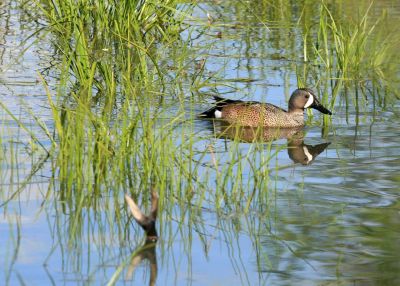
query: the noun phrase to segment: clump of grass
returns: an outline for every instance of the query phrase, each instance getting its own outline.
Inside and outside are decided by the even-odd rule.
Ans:
[[[207,191],[207,174],[201,179],[198,174],[202,161],[194,161],[197,141],[193,133],[193,122],[185,119],[184,102],[170,99],[164,91],[165,85],[164,72],[158,67],[166,55],[163,49],[177,50],[181,44],[179,32],[183,29],[182,19],[190,4],[179,9],[177,1],[121,1],[116,6],[98,1],[55,1],[45,2],[43,10],[48,17],[60,57],[60,81],[57,87],[48,87],[47,92],[55,123],[57,150],[53,173],[57,173],[56,179],[59,183],[61,198],[72,212],[70,232],[73,236],[78,233],[83,209],[87,207],[97,208],[105,194],[105,205],[109,205],[128,189],[134,197],[145,196],[149,189],[154,188],[160,191],[161,209],[168,198],[168,208],[172,208],[174,201],[182,205],[194,197],[200,205]],[[230,153],[231,164],[225,164],[225,168],[217,176],[217,190],[232,188],[232,193],[224,196],[225,206],[242,200],[245,187],[243,182],[240,151]],[[245,201],[245,208],[249,210],[254,194]],[[268,180],[260,180],[253,188],[264,186]],[[170,106],[177,103],[175,115],[171,116]],[[212,196],[220,196],[215,187],[211,187]],[[252,185],[253,176],[247,178],[247,186]],[[251,166],[255,173],[265,169]],[[262,164],[266,164],[269,158],[263,158]],[[223,208],[218,202],[215,208]],[[237,163],[238,169],[231,167]]]
[[[315,40],[312,49],[304,49],[304,58],[315,64],[319,67],[323,66],[326,71],[325,77],[331,89],[330,104],[329,108],[333,109],[342,88],[361,90],[364,95],[363,97],[356,97],[346,98],[346,107],[352,100],[352,106],[360,106],[359,100],[371,98],[375,101],[375,94],[374,89],[393,94],[385,96],[386,100],[392,100],[399,97],[398,85],[394,84],[393,77],[395,69],[393,63],[397,53],[397,47],[400,42],[400,37],[395,30],[387,30],[388,22],[386,11],[382,12],[381,16],[372,21],[370,16],[373,2],[364,10],[355,11],[355,16],[338,16],[338,12],[333,12],[331,7],[323,1],[320,7],[318,25],[309,28],[310,32],[304,33],[305,44],[311,43],[306,34],[315,32]],[[319,68],[317,81],[322,83],[324,79],[323,70]],[[324,99],[329,94],[325,86]],[[346,91],[345,96],[349,95]]]
[[[56,86],[48,86],[45,80],[49,104],[52,110],[55,128],[55,149],[53,163],[54,182],[60,191],[60,198],[71,214],[68,226],[72,244],[82,232],[83,220],[87,209],[98,209],[104,206],[114,208],[117,219],[115,227],[123,230],[123,214],[116,203],[123,192],[131,192],[135,198],[146,194],[152,185],[160,191],[160,196],[165,199],[165,190],[169,188],[181,192],[176,176],[176,161],[191,147],[184,144],[176,146],[173,133],[177,125],[184,122],[183,114],[177,113],[175,118],[166,121],[169,116],[163,111],[168,105],[164,100],[165,72],[159,68],[159,64],[165,55],[164,51],[180,45],[180,33],[183,28],[182,20],[190,5],[179,7],[177,1],[164,1],[41,1],[42,13],[46,15],[55,48],[59,57],[58,69],[59,80]],[[189,179],[191,172],[183,168],[186,163],[182,161],[182,167],[179,175]]]
[[[164,46],[166,48],[179,39],[183,11],[177,10],[177,1],[121,1],[115,2],[91,1],[43,1],[43,10],[48,19],[55,38],[55,43],[60,55],[60,82],[55,96],[48,91],[49,102],[52,108],[58,138],[60,162],[67,162],[71,166],[60,173],[62,179],[68,177],[68,190],[74,183],[82,187],[82,179],[66,175],[72,170],[85,168],[86,179],[96,178],[96,185],[101,185],[104,181],[105,168],[123,143],[128,140],[123,136],[133,136],[141,127],[148,136],[147,128],[152,128],[157,119],[152,110],[152,104],[147,99],[162,97],[163,74],[158,68],[157,48]],[[83,146],[87,147],[96,157],[94,169],[103,171],[93,174],[83,160]],[[124,129],[119,129],[120,123],[126,124],[127,134]]]

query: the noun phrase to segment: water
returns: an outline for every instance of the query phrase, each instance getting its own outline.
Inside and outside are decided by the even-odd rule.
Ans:
[[[74,216],[73,207],[59,197],[59,188],[50,178],[57,175],[52,167],[55,163],[41,150],[33,146],[30,130],[44,146],[50,147],[51,143],[35,117],[45,122],[49,128],[53,126],[45,92],[36,72],[50,65],[52,59],[47,36],[34,43],[35,38],[25,41],[41,24],[28,21],[25,9],[12,1],[0,5],[0,56],[0,100],[8,110],[2,109],[1,158],[0,277],[1,284],[54,285],[105,285],[120,266],[123,270],[117,284],[149,284],[153,274],[158,285],[238,285],[319,285],[323,284],[352,285],[396,285],[400,283],[400,219],[399,189],[400,183],[399,105],[396,101],[385,109],[370,101],[364,104],[359,115],[353,107],[347,111],[342,101],[337,102],[331,125],[323,131],[320,125],[321,117],[317,113],[304,132],[304,137],[293,145],[283,137],[272,142],[248,143],[248,138],[234,139],[213,137],[222,130],[205,121],[194,120],[194,132],[200,138],[194,146],[204,164],[198,170],[209,188],[201,207],[190,203],[174,207],[171,214],[160,214],[160,241],[147,254],[148,261],[135,266],[139,260],[134,251],[143,243],[143,232],[133,222],[126,225],[122,237],[112,223],[115,217],[105,210],[124,206],[121,197],[107,202],[108,193],[104,194],[96,208],[83,208],[82,214]],[[206,10],[216,19],[207,32],[191,43],[193,49],[198,51],[198,59],[205,59],[205,73],[212,76],[213,83],[203,88],[200,93],[217,92],[231,98],[268,101],[285,108],[290,92],[297,87],[296,69],[304,68],[301,56],[294,52],[301,50],[300,32],[293,28],[300,11],[295,7],[292,15],[285,15],[280,22],[260,25],[256,14],[247,12],[240,2],[231,1],[224,6],[214,2],[202,4],[194,15],[207,21]],[[237,149],[242,159],[232,166],[234,172],[240,169],[244,176],[238,182],[244,185],[245,193],[235,194],[235,181],[229,181],[227,193],[239,197],[240,207],[231,206],[222,198],[216,202],[216,194],[224,191],[215,189],[215,169],[229,167],[231,152]],[[394,1],[381,1],[373,7],[373,15],[378,17],[382,8],[387,8],[394,22],[400,19],[400,6]],[[212,102],[205,96],[195,107],[195,114],[205,110]],[[322,145],[311,160],[303,160],[304,149],[313,150]],[[77,234],[71,232],[77,216],[83,223]],[[31,129],[22,130],[10,113]],[[263,160],[267,160],[263,170],[254,170]],[[214,211],[217,204],[222,204],[221,212]],[[350,15],[354,6],[344,8]],[[149,261],[154,264],[156,253],[157,272]],[[254,174],[262,174],[257,183]]]

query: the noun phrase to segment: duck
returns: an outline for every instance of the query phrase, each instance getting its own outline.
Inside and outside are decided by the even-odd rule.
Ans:
[[[323,106],[319,101],[312,90],[308,88],[298,88],[292,93],[288,103],[288,110],[283,109],[270,103],[263,103],[255,101],[247,101],[226,99],[218,96],[213,96],[216,102],[215,106],[199,114],[199,117],[204,118],[220,119],[230,124],[234,124],[242,126],[255,127],[291,128],[304,126],[304,110],[308,108],[313,108],[324,114],[332,115],[332,112]]]

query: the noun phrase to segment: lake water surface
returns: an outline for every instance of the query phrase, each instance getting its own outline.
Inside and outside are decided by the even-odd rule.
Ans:
[[[182,37],[193,37],[190,46],[199,62],[204,61],[204,77],[211,76],[213,82],[201,89],[194,105],[187,107],[191,128],[177,128],[177,144],[182,144],[181,132],[196,134],[193,161],[201,161],[196,174],[208,190],[201,205],[195,204],[176,205],[160,214],[160,239],[155,249],[150,249],[148,258],[155,254],[157,262],[156,285],[400,285],[400,105],[395,99],[383,107],[377,100],[361,100],[359,109],[341,99],[336,102],[330,125],[322,127],[322,118],[316,111],[297,140],[259,138],[255,144],[246,132],[239,138],[218,123],[196,119],[193,115],[205,110],[213,103],[206,94],[217,93],[228,98],[267,101],[285,108],[291,92],[298,87],[297,71],[304,68],[301,31],[294,27],[301,13],[300,4],[292,4],[291,15],[284,15],[282,22],[268,21],[269,13],[257,13],[240,1],[212,1],[201,3],[193,12],[193,26],[201,27],[192,34],[183,33]],[[31,133],[45,146],[52,146],[39,122],[45,122],[51,134],[54,127],[46,93],[38,73],[45,73],[53,89],[57,84],[56,72],[52,67],[51,36],[42,36],[38,41],[33,33],[42,27],[41,21],[31,21],[26,7],[17,1],[6,1],[0,5],[0,117],[1,123],[0,146],[0,285],[102,285],[108,283],[119,267],[122,272],[116,284],[141,285],[151,283],[151,259],[136,266],[134,252],[143,242],[143,231],[132,222],[126,225],[124,238],[117,234],[113,213],[106,210],[124,208],[123,193],[115,197],[105,194],[94,208],[84,208],[80,216],[82,226],[74,241],[70,241],[72,220],[57,184],[56,162],[45,153],[33,149]],[[378,18],[384,8],[395,23],[400,24],[400,5],[395,1],[377,1],[370,12]],[[225,190],[217,189],[218,173],[227,168],[241,175],[239,179],[227,181]],[[305,81],[318,86],[318,77],[311,75]],[[350,15],[355,7],[340,7]],[[229,196],[236,198],[236,205],[229,205]],[[210,27],[203,34],[203,29],[211,17]],[[232,153],[241,158],[232,164]],[[310,21],[317,21],[317,16],[310,16]],[[189,94],[190,81],[185,86]],[[177,110],[171,108],[171,118]],[[320,1],[309,1],[317,5]]]

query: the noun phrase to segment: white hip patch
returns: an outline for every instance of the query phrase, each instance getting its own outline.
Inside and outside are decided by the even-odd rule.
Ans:
[[[312,162],[313,157],[309,152],[307,147],[305,146],[303,146],[303,150],[308,160],[307,162],[308,164],[311,160]]]
[[[314,98],[312,94],[308,93],[309,94],[309,98],[306,103],[304,107],[305,108],[307,108],[311,106],[314,100]]]
[[[214,118],[222,118],[222,112],[218,110],[215,110],[214,116],[216,117]]]

